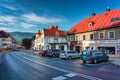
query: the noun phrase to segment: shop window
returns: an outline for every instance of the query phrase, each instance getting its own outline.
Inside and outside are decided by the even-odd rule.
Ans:
[[[86,38],[84,34],[83,36],[83,40],[86,40]]]
[[[113,31],[109,31],[108,34],[108,38],[110,39],[114,39],[115,37],[115,32]]]
[[[90,40],[93,40],[94,38],[93,34],[90,34]]]
[[[104,34],[105,33],[101,32],[99,34],[99,39],[103,39],[104,38]]]

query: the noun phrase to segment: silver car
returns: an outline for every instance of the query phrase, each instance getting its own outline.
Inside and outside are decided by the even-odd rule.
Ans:
[[[69,59],[76,58],[80,58],[80,53],[76,53],[78,52],[71,50],[69,51],[64,51],[60,53],[60,58],[63,59]]]

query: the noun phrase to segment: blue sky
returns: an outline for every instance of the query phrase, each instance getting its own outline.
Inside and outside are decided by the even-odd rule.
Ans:
[[[59,29],[68,31],[69,29],[83,19],[91,16],[91,13],[95,12],[97,14],[103,13],[107,7],[110,7],[111,10],[118,9],[120,9],[120,0],[0,0],[0,30],[4,30],[8,32],[20,31],[23,32],[35,32],[39,29],[42,30],[43,28],[47,28],[51,25],[58,25],[59,27]]]

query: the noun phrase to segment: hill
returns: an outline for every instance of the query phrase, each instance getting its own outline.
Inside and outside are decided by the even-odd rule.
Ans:
[[[36,33],[24,32],[10,32],[8,33],[15,37],[16,40],[19,41],[20,41],[25,38],[32,38],[35,34]]]

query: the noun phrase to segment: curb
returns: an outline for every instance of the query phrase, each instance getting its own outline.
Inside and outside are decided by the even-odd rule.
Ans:
[[[115,66],[120,67],[120,65],[118,64],[116,64],[111,62],[109,63]]]

